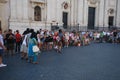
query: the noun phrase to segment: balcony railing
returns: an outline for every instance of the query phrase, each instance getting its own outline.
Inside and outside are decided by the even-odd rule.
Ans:
[[[31,2],[34,2],[45,3],[45,0],[31,0]]]
[[[54,31],[61,29],[65,30],[66,31],[104,31],[102,30],[107,31],[111,30],[110,31],[117,29],[119,29],[120,31],[120,27],[111,26],[110,28],[108,27],[98,26],[100,27],[95,26],[94,29],[88,29],[88,26],[59,26],[55,25],[57,26],[51,26],[51,30]]]

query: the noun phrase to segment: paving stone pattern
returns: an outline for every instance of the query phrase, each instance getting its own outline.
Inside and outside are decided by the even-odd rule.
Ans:
[[[7,67],[0,68],[0,80],[120,80],[120,44],[116,44],[100,43],[99,44],[95,43],[88,46],[77,47],[73,47],[65,48],[62,50],[62,54],[59,54],[54,51],[44,52],[40,54],[39,63],[39,64],[35,65],[37,64],[26,63],[26,61],[20,59],[20,54],[14,55],[16,56],[5,57],[4,62],[7,63]]]

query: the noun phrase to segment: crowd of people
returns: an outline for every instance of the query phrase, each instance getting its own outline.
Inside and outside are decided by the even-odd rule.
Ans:
[[[80,32],[74,31],[65,31],[61,30],[61,29],[57,31],[53,31],[43,30],[41,29],[35,32],[34,29],[31,29],[27,28],[21,35],[19,32],[19,30],[16,30],[13,34],[11,29],[7,30],[9,31],[4,31],[3,35],[2,32],[1,28],[0,30],[0,67],[6,66],[6,65],[2,63],[3,52],[4,53],[6,53],[3,55],[8,56],[12,55],[11,56],[15,55],[15,53],[20,53],[21,55],[21,59],[25,59],[26,61],[34,64],[38,64],[38,56],[40,52],[48,51],[53,50],[54,50],[58,53],[62,54],[62,48],[66,47],[66,48],[70,46],[75,46],[77,47],[89,45],[91,42],[100,43],[120,43],[120,32],[119,30],[107,31],[78,31]],[[33,46],[34,46],[37,45],[39,49],[38,53],[33,51]],[[5,52],[2,51],[4,50]]]

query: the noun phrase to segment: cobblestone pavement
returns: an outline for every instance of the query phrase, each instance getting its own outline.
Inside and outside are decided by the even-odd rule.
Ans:
[[[26,61],[20,59],[20,54],[14,55],[16,56],[5,57],[4,62],[7,63],[7,67],[0,68],[0,80],[120,80],[120,44],[115,44],[101,43],[99,44],[92,44],[88,46],[64,48],[62,54],[59,54],[54,51],[46,52],[40,54],[39,63],[40,64],[36,64],[26,63]]]

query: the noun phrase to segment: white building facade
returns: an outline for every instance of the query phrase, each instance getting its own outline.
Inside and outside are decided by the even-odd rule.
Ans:
[[[80,26],[80,30],[94,29],[99,28],[108,28],[109,26],[113,26],[120,27],[120,0],[0,0],[0,27],[4,29],[2,30],[10,29],[8,28],[15,30],[19,29],[22,33],[26,28],[41,29],[46,29],[51,30],[51,26],[59,26],[65,28],[65,29],[71,27]]]

